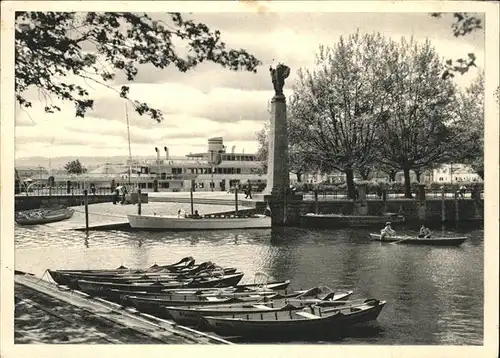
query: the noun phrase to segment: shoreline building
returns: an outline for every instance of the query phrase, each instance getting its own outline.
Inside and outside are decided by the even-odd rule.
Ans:
[[[188,191],[192,188],[196,191],[227,191],[238,184],[242,186],[251,183],[253,191],[261,191],[266,187],[267,176],[262,169],[262,165],[255,154],[249,154],[242,152],[235,152],[233,147],[231,152],[227,152],[221,136],[208,139],[208,147],[206,152],[188,154],[181,158],[170,158],[167,147],[163,147],[164,155],[159,148],[155,148],[157,155],[156,159],[136,160],[132,159],[120,164],[106,163],[83,174],[69,174],[59,171],[54,171],[52,176],[55,186],[79,188],[88,187],[92,184],[97,188],[109,188],[113,186],[123,185],[133,188],[139,188],[143,192],[166,191]],[[32,175],[32,188],[36,189],[37,185],[44,186],[48,184],[50,175],[47,171],[33,170]]]

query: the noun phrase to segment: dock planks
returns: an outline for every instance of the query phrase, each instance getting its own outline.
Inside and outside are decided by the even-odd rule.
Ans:
[[[129,337],[129,341],[144,336],[151,343],[176,344],[232,344],[221,338],[178,325],[172,322],[140,313],[132,309],[126,309],[119,305],[97,298],[93,298],[79,291],[65,290],[61,287],[31,275],[18,273],[14,278],[16,288],[16,297],[21,303],[52,317],[68,323],[74,326],[89,327],[91,322],[101,321],[100,327],[108,326],[114,329],[92,330],[94,336],[110,343],[126,343],[112,332],[119,329],[132,332],[134,337]]]

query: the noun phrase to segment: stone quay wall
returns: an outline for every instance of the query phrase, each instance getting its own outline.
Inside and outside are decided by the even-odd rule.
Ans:
[[[56,195],[52,196],[44,195],[15,196],[15,211],[38,209],[42,207],[46,207],[52,204],[58,204],[68,206],[67,207],[84,205],[84,195]],[[104,203],[113,201],[113,194],[88,194],[88,204],[93,204]],[[141,203],[148,203],[148,197],[147,192],[141,195]],[[137,201],[137,194],[132,194],[132,202]]]
[[[435,199],[428,199],[423,202],[415,199],[397,199],[384,201],[380,200],[368,200],[363,203],[355,203],[349,200],[334,200],[324,201],[304,200],[292,200],[285,202],[282,201],[271,204],[271,211],[276,206],[286,207],[286,219],[287,225],[293,226],[297,226],[301,224],[301,215],[309,213],[332,214],[353,214],[356,210],[356,206],[365,204],[366,215],[377,215],[383,212],[400,213],[405,216],[405,222],[423,222],[427,223],[481,221],[484,217],[484,199]],[[267,202],[258,202],[256,208],[257,212],[261,212],[266,208]]]

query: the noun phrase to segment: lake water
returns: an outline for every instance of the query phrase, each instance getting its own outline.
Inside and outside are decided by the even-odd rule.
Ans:
[[[341,344],[418,344],[483,345],[483,230],[468,230],[464,232],[469,238],[461,247],[452,248],[383,244],[369,241],[369,230],[306,230],[298,228],[288,228],[277,233],[266,230],[167,233],[127,232],[114,231],[85,233],[69,231],[58,231],[45,227],[16,227],[15,236],[15,268],[41,276],[47,268],[60,269],[117,268],[121,263],[128,267],[147,267],[155,263],[162,264],[171,263],[191,254],[199,262],[210,260],[225,266],[237,267],[245,273],[244,282],[252,282],[256,272],[263,272],[277,279],[291,279],[291,288],[307,288],[323,284],[334,289],[354,289],[353,298],[375,298],[388,301],[377,322],[344,337]]]

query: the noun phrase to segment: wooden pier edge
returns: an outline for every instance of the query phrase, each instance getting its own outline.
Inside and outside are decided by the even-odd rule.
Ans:
[[[143,334],[153,338],[161,337],[168,341],[168,335],[174,335],[185,339],[186,343],[213,344],[233,344],[233,343],[219,337],[190,328],[182,326],[170,321],[129,309],[115,303],[99,298],[93,298],[83,292],[67,289],[39,278],[31,274],[17,271],[13,278],[15,283],[29,288],[35,291],[51,296],[72,306],[87,310],[98,316],[131,328]]]

